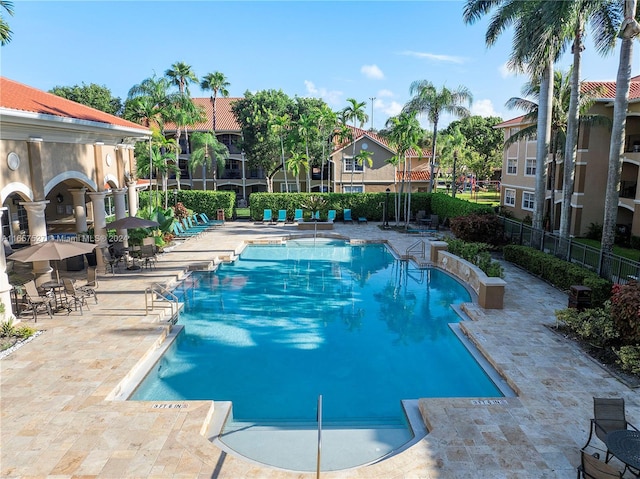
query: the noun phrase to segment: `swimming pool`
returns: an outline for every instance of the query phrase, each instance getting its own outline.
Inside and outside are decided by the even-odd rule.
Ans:
[[[194,273],[182,294],[187,308],[180,320],[185,329],[130,397],[135,400],[183,400],[208,399],[233,401],[233,420],[263,424],[315,421],[317,396],[323,394],[323,414],[326,421],[337,423],[388,423],[404,421],[400,400],[428,397],[495,397],[503,395],[448,326],[460,320],[451,306],[471,300],[467,290],[449,275],[434,269],[418,269],[409,262],[396,260],[383,244],[353,245],[340,241],[301,241],[282,245],[248,246],[234,263],[220,265],[217,271]]]

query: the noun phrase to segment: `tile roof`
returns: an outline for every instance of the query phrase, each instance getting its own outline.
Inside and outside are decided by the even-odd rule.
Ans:
[[[96,122],[114,126],[133,128],[141,130],[141,134],[147,133],[147,129],[138,124],[87,106],[23,84],[0,76],[0,107],[13,110],[65,118]]]
[[[216,133],[227,132],[240,132],[241,128],[232,111],[232,106],[233,102],[242,99],[237,97],[233,98],[216,97]],[[210,97],[204,98],[192,98],[192,100],[197,107],[204,107],[206,118],[205,122],[195,124],[189,127],[189,131],[210,131],[213,126],[213,105]],[[175,131],[176,125],[171,123],[165,123],[165,132]]]
[[[348,126],[353,132],[354,141],[357,141],[365,136],[379,143],[393,153],[395,153],[395,149],[391,147],[385,138],[373,132],[352,126]],[[418,158],[420,157],[424,159],[430,158],[431,154],[430,151],[423,151],[422,155],[413,149],[408,150],[408,157],[414,158]],[[350,140],[336,145],[336,152],[348,145],[351,145]]]
[[[407,176],[406,181],[410,180],[413,181],[429,181],[430,177],[430,170],[411,170]],[[404,171],[396,171],[396,177],[398,181],[401,181],[404,175]]]

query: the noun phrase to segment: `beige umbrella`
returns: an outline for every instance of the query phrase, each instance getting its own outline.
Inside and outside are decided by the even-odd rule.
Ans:
[[[56,241],[52,240],[35,244],[31,246],[20,249],[13,253],[10,257],[11,260],[16,260],[20,262],[49,261],[57,261],[84,254],[89,253],[94,250],[97,244],[72,241]],[[56,270],[56,276],[59,283],[59,275],[57,267]]]

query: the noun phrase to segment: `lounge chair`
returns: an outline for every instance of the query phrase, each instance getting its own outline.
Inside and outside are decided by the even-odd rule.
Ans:
[[[173,225],[173,230],[174,234],[178,237],[186,238],[198,235],[200,232],[187,231],[184,227],[181,222],[175,222]]]
[[[332,210],[328,210],[328,221],[330,222],[334,222],[336,218],[336,210],[334,209],[330,209]]]
[[[87,278],[85,283],[80,285],[76,286],[76,290],[88,297],[93,296],[96,305],[98,302],[96,292],[98,285],[97,276],[95,267],[87,267]]]
[[[286,221],[286,219],[287,211],[282,209],[278,211],[278,217],[276,221],[278,223],[285,223]]]
[[[364,223],[368,223],[368,219],[365,217],[358,217],[358,222],[359,224]]]
[[[627,422],[625,414],[625,403],[623,398],[599,398],[593,397],[594,409],[594,417],[591,421],[591,425],[589,437],[587,443],[582,447],[583,451],[590,443],[594,433],[604,443],[607,435],[612,431],[631,429],[638,431],[638,428]],[[612,455],[608,448],[606,450],[605,462],[608,462]]]
[[[295,209],[295,211],[293,221],[296,222],[302,222],[303,220],[303,210],[301,209]]]
[[[64,289],[67,301],[67,314],[70,314],[72,308],[75,310],[77,310],[79,306],[81,315],[83,314],[82,306],[84,305],[89,310],[88,304],[86,300],[86,296],[81,292],[75,289],[73,282],[70,278],[63,278]]]
[[[343,214],[343,223],[350,222],[353,224],[353,220],[351,214],[351,209],[344,209]]]
[[[52,304],[56,301],[52,296],[40,295],[33,280],[23,284],[25,291],[24,297],[27,303],[27,309],[24,311],[32,311],[34,322],[37,322],[37,318],[38,312],[43,310],[47,312],[50,318],[52,318]]]
[[[205,213],[201,213],[197,216],[199,216],[202,223],[203,224],[210,226],[219,226],[224,224],[224,220],[210,220],[206,214]]]
[[[578,479],[619,479],[623,477],[622,473],[609,464],[601,461],[595,456],[593,456],[581,451],[581,463],[578,467]]]
[[[264,209],[262,223],[272,223],[272,210],[270,209]]]
[[[209,228],[207,227],[209,226],[197,225],[196,225],[191,217],[187,217],[182,220],[182,223],[184,227],[187,232],[202,232]]]

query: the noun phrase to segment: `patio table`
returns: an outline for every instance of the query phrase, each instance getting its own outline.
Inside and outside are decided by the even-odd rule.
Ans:
[[[640,432],[633,430],[620,430],[609,433],[606,437],[605,442],[607,447],[612,454],[626,465],[625,469],[627,469],[637,477],[640,477]]]

